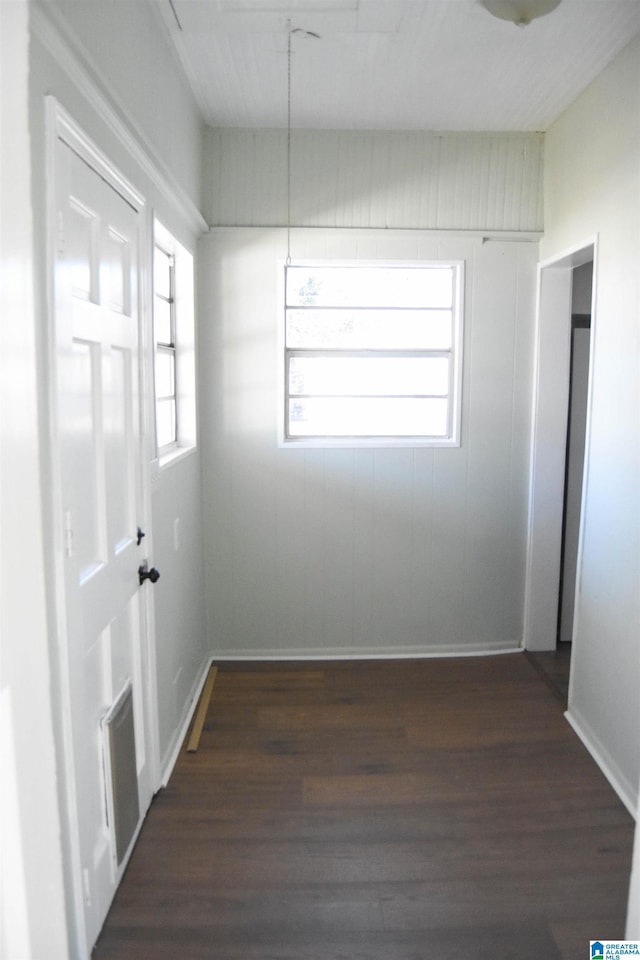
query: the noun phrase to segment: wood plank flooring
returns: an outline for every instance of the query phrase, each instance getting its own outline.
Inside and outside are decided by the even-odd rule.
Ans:
[[[441,960],[580,960],[588,955],[588,940],[623,938],[634,823],[563,717],[562,706],[525,655],[513,655],[445,660],[303,664],[221,664],[197,753],[182,752],[169,786],[156,797],[94,953],[95,960]]]
[[[536,668],[550,688],[560,700],[564,709],[567,705],[572,647],[570,642],[557,643],[556,649],[551,651],[528,651],[524,654]]]

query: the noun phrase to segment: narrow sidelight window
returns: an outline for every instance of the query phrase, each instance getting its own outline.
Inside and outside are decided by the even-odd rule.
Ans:
[[[177,442],[176,364],[175,270],[174,256],[157,243],[154,248],[154,312],[155,360],[156,432],[157,449],[159,453]]]

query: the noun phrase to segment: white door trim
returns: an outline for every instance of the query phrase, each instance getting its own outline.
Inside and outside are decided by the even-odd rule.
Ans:
[[[88,960],[84,903],[85,891],[75,811],[77,807],[77,774],[74,760],[70,704],[71,698],[64,561],[65,532],[63,518],[63,494],[59,466],[59,435],[57,417],[57,350],[54,272],[58,249],[59,228],[56,212],[56,145],[61,140],[93,169],[139,214],[142,246],[139,284],[141,449],[142,491],[142,518],[151,548],[151,520],[149,458],[144,443],[150,416],[146,354],[149,350],[150,226],[144,197],[116,167],[53,96],[47,96],[46,102],[47,242],[47,355],[49,430],[47,455],[49,460],[50,488],[49,503],[53,566],[52,588],[57,646],[56,689],[54,693],[54,708],[57,712],[65,855],[65,879],[70,918],[69,940],[75,957]],[[146,746],[152,795],[160,787],[155,643],[152,600],[149,591],[142,591],[144,659],[148,667],[147,681],[144,685]]]
[[[590,351],[590,368],[592,372],[595,341],[597,257],[598,236],[539,263],[536,318],[534,386],[530,475],[529,521],[524,619],[524,648],[531,650],[555,649],[559,592],[568,405],[569,396],[572,277],[573,269],[593,259],[594,271],[592,302],[592,333]],[[585,466],[582,491],[583,504],[588,480],[588,462],[591,410],[591,376],[590,372],[585,445]],[[579,592],[582,557],[583,522],[581,518],[575,595]],[[574,635],[579,625],[574,617]]]
[[[47,96],[47,108],[50,112],[53,134],[57,138],[62,140],[119,193],[138,213],[142,212],[145,206],[145,200],[142,195],[120,172],[86,134],[70,115],[54,97]]]
[[[156,155],[152,144],[129,112],[128,105],[116,92],[107,78],[98,71],[90,54],[70,31],[62,15],[53,3],[32,4],[30,12],[31,27],[34,33],[68,77],[75,88],[80,91],[94,113],[118,141],[135,164],[196,235],[207,232],[208,224],[187,192],[166,164]]]

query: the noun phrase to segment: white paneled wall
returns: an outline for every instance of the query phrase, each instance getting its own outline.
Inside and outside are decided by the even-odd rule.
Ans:
[[[323,131],[293,130],[291,148],[291,223],[303,226],[538,231],[542,229],[543,202],[542,185],[543,135],[532,133],[487,134],[463,133]],[[287,221],[287,133],[282,130],[208,129],[205,139],[204,214],[211,225],[283,226]]]
[[[286,231],[263,229],[216,230],[201,243],[201,409],[209,627],[215,654],[243,656],[410,655],[488,651],[515,648],[521,643],[526,536],[528,459],[530,432],[531,358],[537,245],[411,231],[295,230],[294,257],[330,256],[411,259],[457,258],[466,260],[465,358],[463,384],[462,446],[458,449],[289,449],[277,447],[278,346],[277,263],[286,255]]]
[[[154,590],[156,637],[156,678],[160,708],[158,712],[158,742],[160,754],[160,769],[165,772],[184,732],[184,724],[191,708],[195,690],[208,657],[207,631],[204,610],[203,544],[200,506],[201,500],[201,482],[200,459],[196,451],[164,469],[155,480],[152,499],[154,541],[152,562],[161,571],[161,579]]]
[[[547,232],[541,247],[543,258],[554,258],[598,235],[598,253],[594,271],[595,300],[592,327],[592,376],[583,498],[578,591],[576,600],[569,717],[633,813],[636,809],[640,771],[640,505],[640,321],[640,163],[640,41],[638,36],[575,102],[547,133],[546,210]]]

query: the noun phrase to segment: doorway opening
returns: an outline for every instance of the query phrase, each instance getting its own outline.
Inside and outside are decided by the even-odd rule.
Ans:
[[[590,360],[591,312],[593,281],[593,260],[572,269],[572,282],[570,366],[562,538],[558,614],[557,649],[566,651],[572,640],[576,586],[586,431]]]
[[[538,303],[535,384],[533,419],[524,646],[527,651],[553,653],[549,660],[555,671],[568,671],[569,657],[575,629],[574,617],[575,601],[580,581],[582,510],[583,492],[588,479],[588,459],[590,375],[595,317],[593,309],[598,243],[594,240],[541,263],[538,269]],[[566,688],[565,702],[570,694]]]

